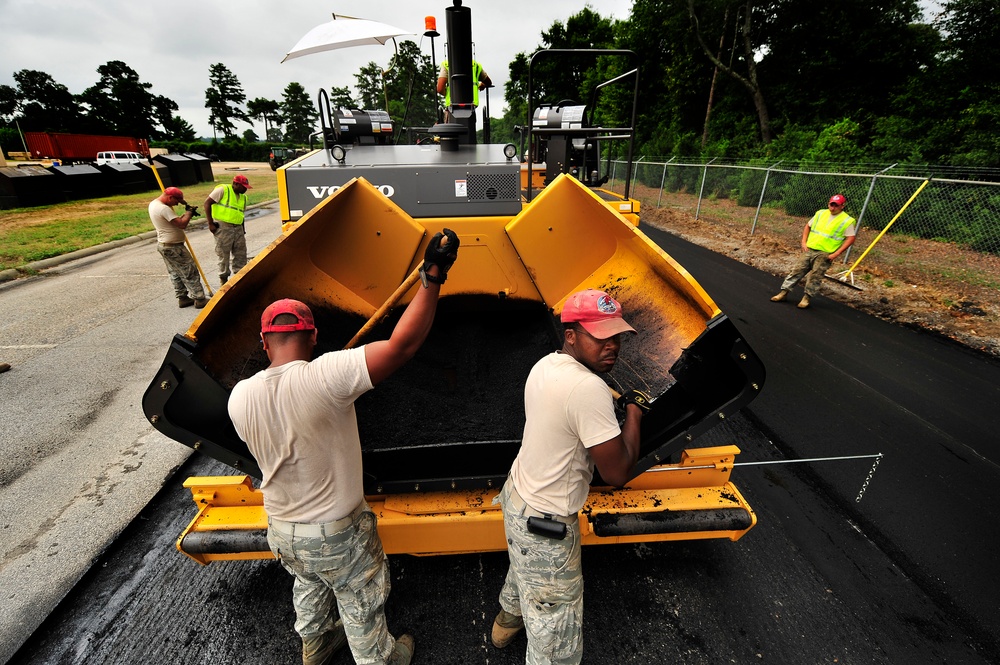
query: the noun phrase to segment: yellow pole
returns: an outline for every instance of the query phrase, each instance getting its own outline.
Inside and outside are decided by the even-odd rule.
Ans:
[[[192,246],[185,232],[185,243],[189,251],[208,292],[208,296],[212,297],[214,294],[202,269],[197,259]],[[151,165],[151,169],[158,183],[162,193],[165,189],[164,185],[156,169],[155,165]]]
[[[349,342],[345,345],[345,349],[353,348],[368,331],[372,329],[383,317],[402,297],[409,290],[420,280],[420,270],[423,264],[422,260],[416,269],[412,271],[404,281],[376,311]]]
[[[876,244],[921,192],[929,183],[931,179],[926,179],[886,226],[881,231],[849,269],[839,275],[841,281],[846,281],[847,277],[852,274],[855,269]]]

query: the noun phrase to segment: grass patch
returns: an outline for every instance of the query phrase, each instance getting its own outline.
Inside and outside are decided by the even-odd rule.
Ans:
[[[147,210],[148,205],[158,194],[155,189],[147,192],[35,207],[6,210],[0,223],[0,270],[22,267],[27,263],[57,256],[108,242],[133,236],[153,229]],[[265,163],[261,168],[244,171],[253,187],[248,193],[248,206],[277,198],[277,179]],[[231,181],[231,171],[216,171],[215,182],[200,183],[182,188],[187,201],[203,213],[203,204],[209,193],[217,186]],[[179,213],[183,213],[182,207],[176,207]]]

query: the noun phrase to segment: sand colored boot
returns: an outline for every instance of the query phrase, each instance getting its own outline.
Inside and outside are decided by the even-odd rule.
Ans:
[[[390,655],[387,665],[409,665],[412,659],[415,649],[415,640],[410,634],[404,634],[395,640],[395,644],[393,650]]]
[[[302,659],[303,665],[325,665],[330,662],[337,651],[347,643],[345,630],[341,621],[337,621],[333,630],[329,631],[318,637],[303,640],[303,646]]]
[[[810,305],[810,299],[808,295],[804,295],[800,301],[797,306],[800,309],[807,309]]]
[[[789,292],[786,290],[778,291],[780,292],[769,299],[773,302],[780,302],[785,301],[787,297]]]
[[[514,638],[524,627],[523,617],[509,613],[502,609],[496,617],[492,629],[491,640],[494,646],[501,649],[509,645]]]

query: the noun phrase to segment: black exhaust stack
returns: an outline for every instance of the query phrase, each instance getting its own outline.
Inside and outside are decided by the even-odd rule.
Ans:
[[[454,0],[453,6],[446,8],[446,26],[450,100],[450,110],[455,123],[468,127],[468,139],[459,142],[476,144],[476,125],[473,86],[479,84],[473,78],[472,35],[471,9],[462,6],[462,0]]]

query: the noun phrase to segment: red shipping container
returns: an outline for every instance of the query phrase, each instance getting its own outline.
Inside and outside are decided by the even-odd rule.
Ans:
[[[24,137],[32,159],[57,159],[65,163],[86,161],[91,162],[96,160],[97,153],[103,151],[124,151],[137,152],[148,158],[149,154],[148,141],[131,137],[42,132],[25,132]]]

